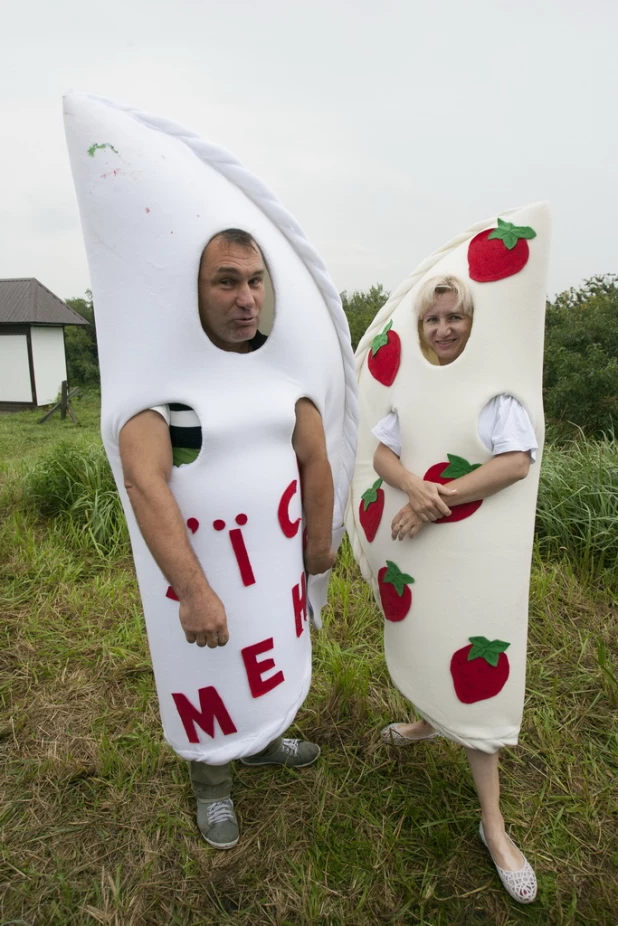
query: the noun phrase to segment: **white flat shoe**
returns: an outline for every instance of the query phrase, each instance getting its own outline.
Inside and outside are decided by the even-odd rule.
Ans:
[[[382,740],[388,744],[393,745],[397,747],[401,747],[409,745],[425,740],[429,740],[441,736],[441,734],[435,731],[431,733],[418,736],[411,737],[401,733],[397,728],[402,724],[396,723],[391,723],[382,729],[380,735]]]
[[[508,894],[519,903],[526,904],[534,901],[537,894],[537,880],[533,869],[523,854],[524,864],[520,869],[513,871],[502,869],[496,862],[487,844],[481,822],[479,826],[479,833],[483,844],[487,847],[501,881]],[[508,835],[506,834],[511,844],[515,845]]]

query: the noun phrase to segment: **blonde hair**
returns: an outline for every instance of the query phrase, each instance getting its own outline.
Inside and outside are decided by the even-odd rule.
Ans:
[[[466,283],[455,275],[447,275],[442,277],[433,277],[426,281],[418,291],[415,301],[419,339],[422,352],[427,360],[434,365],[439,365],[439,361],[435,353],[426,342],[423,333],[423,318],[425,314],[435,303],[436,297],[444,293],[453,292],[458,299],[452,311],[459,310],[462,314],[472,317],[474,308],[471,294]]]
[[[454,309],[459,310],[463,314],[473,316],[473,303],[471,294],[465,282],[454,275],[447,275],[442,277],[433,277],[426,281],[421,287],[417,294],[415,301],[415,307],[418,319],[422,319],[427,310],[435,304],[436,296],[452,291],[458,298]]]

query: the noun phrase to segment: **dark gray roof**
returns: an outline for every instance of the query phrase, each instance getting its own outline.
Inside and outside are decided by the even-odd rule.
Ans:
[[[24,279],[0,279],[0,324],[80,325],[88,325],[87,321],[34,278]]]

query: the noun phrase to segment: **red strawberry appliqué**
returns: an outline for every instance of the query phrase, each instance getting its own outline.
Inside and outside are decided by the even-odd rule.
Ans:
[[[446,484],[477,469],[482,464],[470,464],[465,458],[452,454],[447,454],[448,461],[435,464],[428,469],[423,478],[427,481],[442,484]],[[440,518],[432,523],[439,524],[460,521],[472,515],[482,505],[482,500],[477,500],[452,507],[450,516]],[[444,501],[449,505],[449,498],[444,496]]]
[[[521,271],[525,266],[529,257],[529,248],[527,240],[536,237],[536,233],[530,226],[518,226],[498,218],[498,227],[486,230],[476,235],[469,244],[468,251],[469,274],[472,280],[479,282],[490,282],[504,279]]]
[[[368,368],[374,378],[383,385],[389,386],[393,383],[399,368],[401,355],[401,342],[398,334],[392,330],[392,321],[390,321],[379,335],[373,339],[368,356]]]
[[[451,660],[450,669],[457,697],[462,703],[469,704],[494,697],[502,690],[509,676],[510,667],[505,651],[511,644],[500,640],[489,641],[486,637],[469,637],[470,644],[455,652]]]
[[[371,543],[375,537],[383,514],[385,498],[384,491],[381,487],[383,480],[379,478],[373,485],[362,494],[359,509],[359,521],[362,527],[368,542]]]
[[[413,577],[401,571],[393,561],[386,561],[386,566],[381,568],[378,573],[378,584],[380,596],[385,618],[390,621],[397,622],[403,620],[408,613],[412,604],[412,595],[411,590],[408,586],[415,581]]]

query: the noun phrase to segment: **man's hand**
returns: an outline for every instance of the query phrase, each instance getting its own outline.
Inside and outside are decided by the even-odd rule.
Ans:
[[[206,646],[213,648],[226,645],[229,639],[226,614],[223,604],[211,587],[207,586],[180,598],[179,618],[188,643],[195,643],[200,647]]]
[[[308,545],[304,555],[305,570],[312,575],[319,575],[331,569],[334,564],[336,557],[336,553],[330,547],[320,550],[314,550]]]
[[[457,490],[441,484],[423,480],[414,477],[414,483],[407,491],[410,509],[424,522],[432,522],[444,516],[449,516],[451,511],[441,496],[445,497],[457,495]]]
[[[409,504],[401,509],[394,517],[391,525],[392,533],[391,535],[393,540],[402,540],[408,537],[410,539],[417,535],[427,522],[422,520]]]

